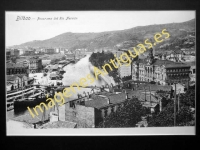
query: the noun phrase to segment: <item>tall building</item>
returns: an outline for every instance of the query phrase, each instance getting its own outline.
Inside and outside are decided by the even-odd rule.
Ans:
[[[153,49],[151,49],[147,58],[143,59],[138,59],[138,60],[133,62],[132,65],[132,79],[135,80],[146,81],[148,82],[153,81],[159,84],[163,85],[170,84],[174,82],[183,83],[188,83],[190,79],[189,75],[190,71],[190,66],[180,62],[175,62],[164,59],[162,60],[155,59],[153,53]]]
[[[126,76],[130,76],[131,74],[131,65],[127,66],[127,64],[122,64],[122,66],[118,68],[118,72],[120,77],[122,78]]]
[[[42,60],[40,58],[34,57],[30,59],[30,61],[29,68],[30,72],[35,73],[36,72],[40,72],[42,69]]]

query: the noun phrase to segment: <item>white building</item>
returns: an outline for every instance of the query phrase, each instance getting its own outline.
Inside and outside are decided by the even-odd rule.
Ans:
[[[126,76],[130,76],[131,74],[131,65],[127,66],[127,64],[123,64],[122,66],[118,68],[118,72],[121,78],[122,78]]]

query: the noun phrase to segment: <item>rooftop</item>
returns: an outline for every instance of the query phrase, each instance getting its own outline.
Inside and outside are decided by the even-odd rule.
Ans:
[[[91,107],[99,109],[108,105],[109,105],[108,102],[108,100],[104,98],[99,98],[97,101],[96,99],[94,100],[85,101],[85,106],[87,107]]]
[[[91,99],[92,99],[94,100],[87,101],[85,102],[85,106],[88,107],[93,107],[99,109],[106,106],[122,102],[126,100],[126,94],[124,93],[117,94],[106,92],[108,93],[104,92],[99,93],[101,94],[93,94],[91,95]],[[110,103],[110,104],[108,103],[109,101]]]
[[[155,65],[159,66],[163,65],[167,68],[171,68],[176,67],[176,68],[179,67],[189,67],[189,66],[183,63],[179,62],[175,62],[167,60],[162,60],[154,59],[153,65]],[[136,62],[138,63],[147,64],[147,59],[138,59]]]
[[[7,76],[7,81],[14,81],[17,77],[18,76],[12,75],[7,75],[6,78]]]
[[[166,86],[153,84],[142,84],[138,85],[138,88],[136,89],[140,90],[144,90],[145,87],[146,91],[149,90],[149,86],[151,90],[152,91],[156,91],[160,90],[165,91],[171,91],[171,86],[167,86],[166,84]]]

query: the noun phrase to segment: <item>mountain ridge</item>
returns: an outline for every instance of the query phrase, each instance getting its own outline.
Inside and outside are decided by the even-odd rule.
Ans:
[[[184,32],[179,29],[187,30],[185,31],[190,31],[195,29],[195,19],[191,19],[191,20],[179,23],[178,23],[157,24],[144,26],[139,26],[128,29],[111,31],[97,32],[78,33],[66,32],[45,40],[36,40],[23,43],[19,45],[15,45],[14,47],[16,48],[31,47],[61,47],[71,49],[71,50],[79,48],[86,48],[92,50],[106,47],[108,48],[112,48],[117,46],[115,45],[123,45],[123,42],[127,42],[130,43],[129,45],[124,47],[129,47],[130,45],[134,45],[138,43],[138,41],[143,41],[144,39],[152,37],[155,33],[161,32],[163,29],[167,29],[169,32],[172,38],[174,37],[181,36],[182,32]]]

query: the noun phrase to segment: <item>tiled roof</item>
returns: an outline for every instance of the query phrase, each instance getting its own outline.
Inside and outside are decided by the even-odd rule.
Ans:
[[[137,89],[137,91],[129,89],[125,89],[126,91],[127,94],[128,92],[128,98],[133,98],[131,97],[135,96],[137,97],[140,93]]]
[[[22,65],[24,64],[18,63],[17,64],[11,63],[7,63],[6,66],[8,68],[26,68]]]
[[[194,61],[190,62],[185,62],[186,65],[192,66],[196,66],[196,62]]]
[[[121,94],[116,94],[108,96],[109,100],[110,98],[110,103],[114,104],[122,102],[126,100],[126,93],[119,93]]]
[[[166,84],[166,86],[153,84],[142,84],[138,85],[138,88],[136,89],[140,90],[144,90],[144,88],[147,90],[149,90],[149,86],[151,89],[151,91],[156,91],[160,90],[167,91],[171,91],[171,86],[167,86]]]
[[[180,50],[175,50],[173,51],[177,54],[179,54],[184,53]]]
[[[150,102],[150,98],[151,100],[151,102],[158,103],[159,102],[157,98],[154,98],[156,97],[151,94],[151,97],[150,94],[146,94],[146,101]],[[139,100],[141,101],[145,101],[145,94],[141,93],[138,97]]]
[[[7,75],[6,78],[7,76],[7,81],[14,81],[15,80],[17,76],[13,75]]]
[[[85,101],[85,106],[87,107],[91,107],[99,109],[108,105],[109,105],[108,102],[108,100],[104,98],[100,98],[97,100],[93,100]]]
[[[15,68],[15,64],[11,63],[7,63],[6,66],[6,68]]]
[[[168,60],[154,60],[156,61],[152,64],[154,65],[158,65],[159,66],[164,65],[166,68],[177,67],[175,68],[180,67],[189,67],[189,66],[183,63],[170,61]]]

